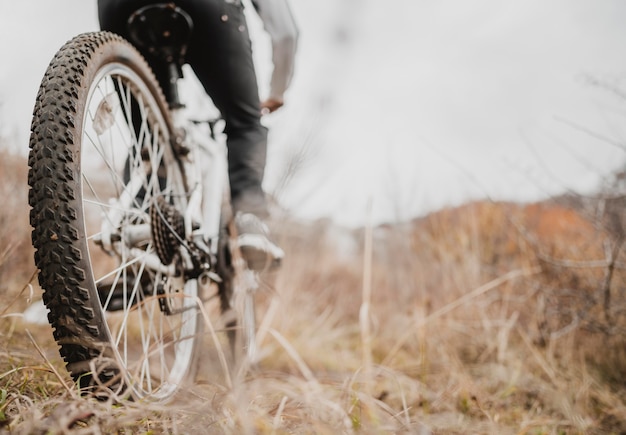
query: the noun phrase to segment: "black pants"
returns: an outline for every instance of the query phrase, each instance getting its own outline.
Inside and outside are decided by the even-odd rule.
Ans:
[[[190,65],[225,120],[226,127],[231,195],[235,211],[251,212],[263,216],[268,214],[262,184],[266,160],[267,130],[260,122],[261,115],[257,79],[253,63],[251,44],[242,5],[240,0],[177,0],[176,4],[186,11],[193,19],[194,26],[185,61]],[[158,1],[152,0],[98,0],[99,19],[101,28],[128,38],[126,23],[131,13],[140,7]],[[148,53],[142,53],[151,65],[164,90],[168,79],[163,67]]]

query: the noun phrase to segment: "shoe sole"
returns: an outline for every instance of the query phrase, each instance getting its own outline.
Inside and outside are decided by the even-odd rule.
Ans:
[[[259,272],[278,268],[281,264],[284,253],[280,248],[270,242],[264,237],[251,234],[238,236],[238,244],[243,257],[247,264],[249,269]]]

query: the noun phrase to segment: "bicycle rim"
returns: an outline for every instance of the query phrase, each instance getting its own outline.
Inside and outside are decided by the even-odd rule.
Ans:
[[[162,197],[183,211],[186,198],[182,176],[169,144],[168,126],[159,112],[159,107],[135,73],[121,64],[109,64],[100,73],[90,90],[84,122],[82,160],[83,203],[87,239],[93,241],[89,248],[96,283],[115,355],[135,395],[167,398],[182,382],[190,369],[199,319],[196,309],[197,280],[186,281],[169,273],[152,269],[155,251],[151,238],[138,234],[150,226],[150,207],[154,198]],[[119,226],[110,229],[120,241],[111,241],[113,262],[102,261],[102,226]],[[129,123],[125,112],[132,112],[139,122]],[[118,303],[121,294],[121,310],[110,310],[112,303]],[[101,224],[100,215],[111,221]]]

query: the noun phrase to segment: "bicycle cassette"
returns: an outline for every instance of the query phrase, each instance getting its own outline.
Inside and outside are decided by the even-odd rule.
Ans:
[[[180,248],[184,243],[185,236],[184,221],[183,217],[177,209],[166,201],[161,195],[153,201],[150,208],[151,226],[151,233],[157,254],[162,264],[167,265],[171,264]]]

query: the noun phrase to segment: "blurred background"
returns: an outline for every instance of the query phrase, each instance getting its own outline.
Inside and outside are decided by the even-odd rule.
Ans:
[[[338,432],[385,433],[593,434],[626,433],[626,176],[626,55],[626,3],[622,0],[289,0],[301,32],[296,75],[284,109],[264,119],[271,131],[266,188],[296,219],[280,219],[280,243],[287,253],[283,269],[257,293],[264,356],[261,368],[232,391],[221,379],[212,343],[206,349],[208,361],[191,393],[193,407],[110,406],[110,402],[78,402],[63,380],[41,364],[62,366],[49,325],[33,325],[23,311],[41,304],[29,234],[26,180],[29,124],[37,89],[50,59],[64,42],[81,32],[97,30],[96,0],[0,0],[0,225],[0,427],[12,433],[64,432],[93,426],[100,433],[134,432],[245,433],[245,427],[260,433]],[[266,94],[270,72],[269,42],[250,6],[248,10],[261,90]],[[198,113],[213,111],[192,75],[184,82]],[[362,229],[365,223],[400,223]],[[578,193],[556,200],[541,201],[567,193]]]
[[[284,109],[264,120],[271,130],[266,186],[293,215],[306,219],[330,218],[338,224],[349,226],[407,220],[434,210],[479,198],[530,201],[572,190],[585,193],[597,189],[606,175],[623,167],[625,98],[619,91],[626,73],[626,29],[623,25],[626,4],[619,0],[527,0],[523,2],[495,0],[454,1],[388,0],[291,0],[291,5],[301,33],[296,74]],[[96,1],[73,0],[13,2],[0,0],[0,135],[18,152],[26,155],[31,112],[39,83],[52,56],[66,40],[79,33],[97,29]],[[252,8],[248,8],[262,94],[266,90],[271,71],[268,40]]]

